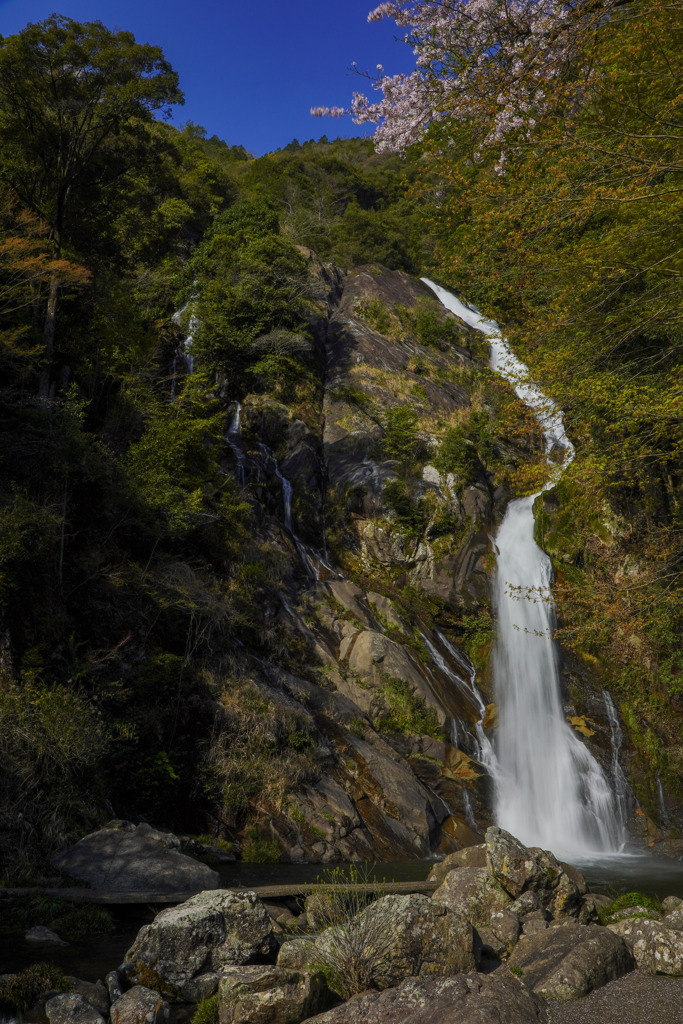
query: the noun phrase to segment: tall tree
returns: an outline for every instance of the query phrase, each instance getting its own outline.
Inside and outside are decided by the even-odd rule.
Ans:
[[[29,25],[20,34],[0,40],[0,176],[24,206],[48,224],[53,258],[60,259],[71,239],[76,214],[80,215],[123,175],[136,157],[141,135],[157,110],[167,114],[171,104],[184,102],[177,76],[159,47],[137,44],[131,32],[111,32],[99,22],[79,23],[55,14],[44,22]],[[45,364],[40,383],[41,395],[49,394],[51,361],[54,347],[60,276],[55,274],[51,277],[44,319]]]

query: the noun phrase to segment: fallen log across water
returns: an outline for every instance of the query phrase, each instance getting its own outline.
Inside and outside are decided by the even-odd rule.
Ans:
[[[110,905],[179,904],[196,895],[197,891],[172,892],[146,891],[109,891],[72,887],[33,887],[11,888],[0,888],[0,900],[28,896],[45,896],[71,901]],[[428,895],[437,890],[439,883],[426,881],[405,881],[401,882],[372,882],[364,884],[336,884],[328,886],[336,891],[358,891],[379,895],[418,893]],[[260,886],[220,887],[232,892],[254,892],[259,898],[275,900],[302,897],[326,885],[324,883],[303,883],[297,884]]]

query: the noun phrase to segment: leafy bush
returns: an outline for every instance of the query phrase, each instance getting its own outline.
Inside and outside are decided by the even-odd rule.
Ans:
[[[409,493],[405,484],[398,480],[388,481],[384,488],[383,495],[384,504],[393,514],[396,524],[403,529],[410,535],[421,535],[425,527],[427,518],[423,500],[415,501]]]
[[[54,930],[64,939],[74,942],[84,941],[92,936],[110,933],[115,927],[113,915],[106,908],[90,904],[73,904],[60,899],[45,897],[29,897],[17,901],[11,905],[7,912],[7,919],[23,930],[41,924]]]
[[[408,683],[401,679],[390,677],[380,689],[388,709],[374,719],[375,729],[384,732],[400,732],[413,735],[428,735],[441,738],[442,734],[435,710],[427,706],[424,698],[414,693]]]
[[[434,463],[442,473],[452,473],[456,475],[460,483],[464,486],[474,482],[478,478],[481,468],[475,445],[470,439],[466,437],[462,427],[450,428],[445,434]]]
[[[409,468],[417,461],[428,456],[428,447],[417,431],[418,416],[414,409],[408,406],[399,406],[388,410],[386,418],[385,433],[382,446],[384,455],[388,458],[395,459],[400,463],[402,467]]]
[[[242,860],[249,863],[270,864],[275,864],[280,862],[282,855],[282,849],[276,841],[260,838],[256,836],[248,839],[243,848],[242,853]]]
[[[51,990],[62,992],[71,992],[72,987],[62,969],[54,964],[41,962],[32,965],[8,980],[0,981],[0,1006],[14,1012],[25,1013],[35,1005],[42,993]]]
[[[25,872],[31,870],[31,861],[58,845],[75,826],[93,821],[94,812],[89,802],[92,797],[93,770],[105,753],[107,742],[100,720],[83,696],[64,686],[43,686],[36,683],[24,688],[15,685],[0,695],[0,758],[3,768],[0,778],[0,852],[5,863]]]

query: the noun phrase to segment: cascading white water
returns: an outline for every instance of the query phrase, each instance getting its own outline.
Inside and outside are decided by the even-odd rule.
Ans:
[[[241,486],[244,487],[246,479],[246,458],[237,440],[241,434],[241,404],[238,400],[226,437],[226,442],[231,449],[235,457],[237,463]]]
[[[619,754],[623,740],[623,735],[613,701],[608,691],[603,688],[602,695],[608,721],[610,726],[612,758],[611,770],[619,819],[624,828],[633,810],[636,801],[619,761]]]
[[[174,314],[172,318],[174,322],[180,326],[185,326],[185,320],[188,309],[190,309],[190,316],[186,326],[187,334],[183,344],[183,356],[188,374],[192,375],[194,370],[194,357],[192,351],[194,336],[199,326],[199,321],[192,310],[191,305],[198,296],[193,296],[189,302]]]
[[[552,849],[556,854],[580,859],[590,854],[620,850],[623,842],[623,824],[611,789],[601,767],[566,722],[560,696],[558,664],[553,640],[554,606],[550,592],[551,562],[535,542],[533,506],[536,495],[511,501],[496,536],[497,562],[495,597],[498,636],[494,658],[494,677],[499,707],[499,721],[495,754],[488,753],[496,790],[496,821],[526,844]],[[495,322],[485,320],[476,308],[466,305],[429,279],[423,279],[447,309],[487,336],[491,345],[491,367],[511,382],[519,398],[532,409],[542,426],[547,453],[560,451],[562,460],[549,463],[550,478],[544,489],[554,485],[575,454],[565,432],[561,413],[529,378],[527,367],[514,356]]]

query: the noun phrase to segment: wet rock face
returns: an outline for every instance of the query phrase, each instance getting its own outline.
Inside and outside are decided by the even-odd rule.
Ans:
[[[228,966],[267,962],[275,958],[276,944],[269,916],[264,906],[253,893],[236,894],[219,890],[199,894],[181,905],[162,911],[151,924],[141,929],[133,945],[126,955],[125,974],[132,983],[151,985],[170,998],[197,1001],[212,994],[216,990],[218,972]]]
[[[510,957],[509,964],[512,970],[519,973],[523,982],[534,993],[547,999],[574,1000],[629,972],[635,966],[633,956],[625,943],[608,929],[593,925],[580,925],[572,921],[557,921],[535,934],[523,934]]]
[[[333,1009],[310,1020],[309,1024],[448,1024],[455,1022],[462,1024],[545,1024],[547,1018],[542,1002],[522,986],[516,979],[472,974],[460,974],[450,978],[410,979],[398,987],[379,993],[364,993]]]

